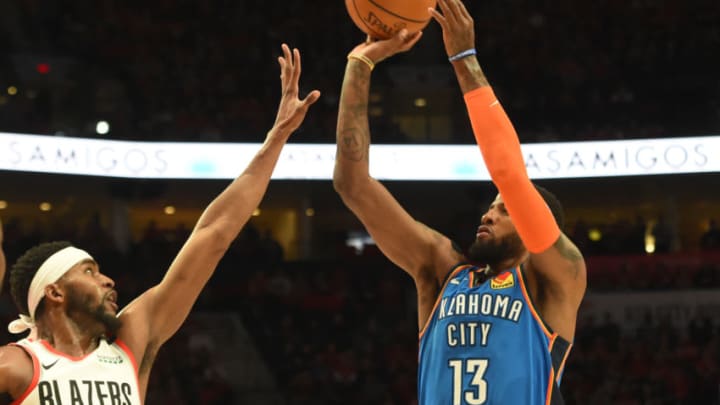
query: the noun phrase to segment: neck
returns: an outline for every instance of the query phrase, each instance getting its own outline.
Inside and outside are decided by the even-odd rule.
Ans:
[[[92,352],[98,347],[100,339],[104,334],[104,328],[96,322],[84,322],[69,318],[67,316],[49,313],[37,321],[37,338],[45,340],[56,350],[73,357],[82,357]]]
[[[526,252],[521,255],[517,257],[510,258],[497,263],[488,263],[483,271],[489,276],[494,276],[508,269],[511,269],[517,267],[526,261],[529,257],[529,253]]]

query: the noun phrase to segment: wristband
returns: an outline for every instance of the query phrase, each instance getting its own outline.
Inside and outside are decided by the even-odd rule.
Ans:
[[[362,62],[368,66],[371,72],[374,69],[375,65],[373,61],[369,58],[367,56],[359,54],[350,54],[346,57],[349,59],[353,59],[358,60]]]
[[[476,53],[477,53],[475,48],[472,48],[458,53],[449,57],[448,59],[451,63],[458,60],[472,55],[476,55]]]

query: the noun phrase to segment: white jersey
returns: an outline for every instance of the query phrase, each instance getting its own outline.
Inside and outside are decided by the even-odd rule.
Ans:
[[[69,405],[73,404],[114,405],[141,405],[136,363],[132,354],[125,344],[117,340],[112,344],[108,344],[106,340],[101,340],[97,349],[84,357],[75,358],[56,351],[49,343],[43,340],[24,339],[15,343],[31,355],[33,363],[33,380],[21,398],[12,404],[35,405]]]

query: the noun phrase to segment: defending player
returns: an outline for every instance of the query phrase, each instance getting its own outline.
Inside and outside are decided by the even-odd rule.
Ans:
[[[320,96],[316,89],[301,101],[298,97],[298,84],[301,71],[300,53],[296,48],[292,51],[283,43],[283,56],[279,57],[282,87],[282,95],[275,123],[266,136],[265,142],[242,174],[211,202],[199,219],[193,231],[161,281],[133,301],[118,314],[117,299],[113,281],[101,273],[99,264],[86,252],[63,242],[44,243],[31,249],[12,267],[10,278],[12,293],[22,316],[10,326],[11,331],[18,333],[30,328],[30,337],[0,348],[0,403],[43,404],[144,404],[150,371],[159,348],[179,329],[218,263],[262,199],[281,151],[291,134],[300,126],[309,108]]]

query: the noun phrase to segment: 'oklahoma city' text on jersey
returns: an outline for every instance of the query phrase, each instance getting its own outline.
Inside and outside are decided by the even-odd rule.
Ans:
[[[420,344],[418,378],[419,405],[554,405],[563,403],[559,389],[564,363],[572,346],[546,326],[533,306],[520,267],[505,271],[481,283],[476,278],[485,277],[478,268],[470,265],[462,265],[455,268],[448,278],[425,327],[420,333]]]

